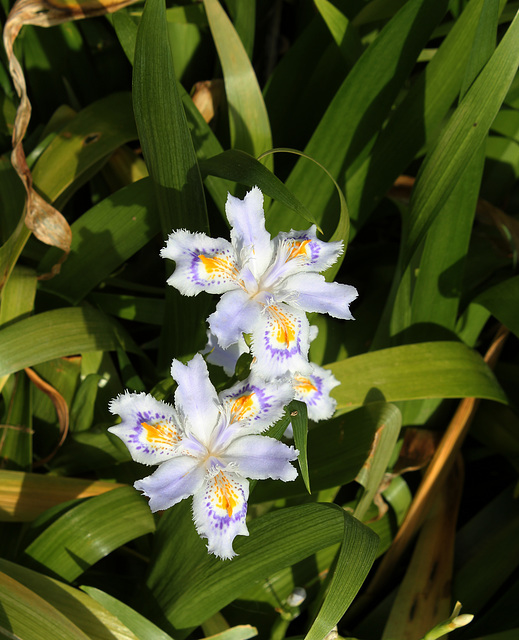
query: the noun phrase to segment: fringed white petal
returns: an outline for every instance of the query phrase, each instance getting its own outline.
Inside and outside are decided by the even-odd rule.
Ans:
[[[176,288],[184,295],[193,296],[203,291],[220,294],[238,287],[239,270],[235,253],[231,243],[221,238],[213,239],[202,233],[193,233],[183,230],[178,230],[170,234],[165,247],[161,251],[161,257],[175,260],[176,264],[175,270],[168,280],[168,284]]]
[[[309,419],[315,422],[328,419],[332,417],[337,404],[336,400],[330,396],[330,391],[341,383],[333,376],[331,371],[314,364],[312,364],[312,369],[310,373],[306,375],[296,375],[293,379],[293,384],[295,392],[295,399],[304,402],[307,406],[308,415]]]
[[[221,471],[214,475],[208,475],[204,483],[194,496],[193,501],[193,516],[196,528],[200,536],[208,540],[208,551],[223,559],[230,559],[236,555],[233,549],[234,538],[238,535],[249,536],[246,524],[247,503],[249,492],[249,484],[246,479],[235,473],[227,471]]]
[[[111,427],[107,430],[118,436],[126,445],[133,459],[143,464],[152,465],[158,464],[177,455],[177,446],[183,436],[183,431],[177,413],[171,405],[157,400],[151,395],[144,393],[131,393],[127,391],[110,401],[109,408],[112,413],[121,416],[122,420],[120,424]]]

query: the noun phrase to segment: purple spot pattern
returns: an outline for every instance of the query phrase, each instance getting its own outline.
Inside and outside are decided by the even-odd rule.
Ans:
[[[219,257],[230,257],[236,266],[236,260],[231,250],[197,248],[188,251],[189,261],[188,276],[191,281],[198,286],[206,288],[230,282],[235,282],[234,278],[229,277],[225,277],[225,274],[221,273],[217,276],[213,277],[209,276],[204,268],[198,255],[204,255],[210,258]]]
[[[151,446],[149,442],[146,442],[145,435],[145,430],[142,426],[143,421],[152,426],[158,422],[165,423],[173,429],[178,432],[178,428],[171,422],[171,418],[167,418],[165,414],[149,411],[138,411],[135,416],[135,423],[131,431],[128,435],[128,443],[135,446],[135,450],[147,454],[156,455],[160,457],[169,452],[167,448],[158,448]],[[172,442],[172,446],[175,444]]]

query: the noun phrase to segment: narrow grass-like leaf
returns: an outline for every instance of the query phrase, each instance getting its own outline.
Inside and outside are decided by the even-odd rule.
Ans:
[[[87,480],[76,478],[68,478],[15,471],[0,470],[0,521],[7,522],[30,522],[46,510],[67,501],[95,496],[117,488],[123,486],[112,482],[96,480]]]
[[[308,429],[308,421],[307,408],[305,402],[293,401],[296,405],[296,409],[291,412],[291,422],[293,430],[295,448],[299,451],[298,461],[301,475],[308,493],[311,493],[310,480],[308,469],[307,447]]]
[[[2,303],[0,307],[0,327],[8,324],[15,319],[22,319],[30,314],[33,309],[37,283],[35,271],[27,267],[17,266],[14,270],[9,281],[4,289],[2,293]]]
[[[139,352],[138,348],[129,337],[112,321],[98,311],[87,307],[65,308],[41,313],[18,322],[0,331],[0,376],[8,374],[59,357],[73,355],[86,351],[115,350],[121,346],[130,351]]]
[[[354,511],[354,516],[362,521],[365,514],[380,487],[388,466],[399,435],[402,421],[401,413],[396,406],[388,404],[385,408],[383,416],[375,438],[373,451],[367,460],[360,474],[358,480],[364,488],[363,493]]]
[[[314,217],[271,171],[270,171],[257,160],[245,152],[237,150],[227,150],[215,157],[200,161],[200,170],[204,176],[211,175],[241,183],[250,187],[257,186],[267,195],[277,200],[299,214],[303,219],[312,224],[316,224]]]
[[[137,127],[149,173],[154,182],[161,219],[162,234],[165,238],[173,228],[185,228],[195,231],[209,231],[203,188],[192,142],[177,85],[167,33],[165,6],[164,0],[147,0],[138,30],[135,51],[133,82],[133,101]]]
[[[359,228],[399,175],[403,172],[423,146],[429,146],[438,134],[438,129],[459,93],[466,69],[484,0],[471,0],[438,49],[433,58],[415,82],[403,100],[396,108],[386,127],[381,131],[370,155],[348,172],[346,189],[354,231]]]
[[[323,504],[307,504],[274,512],[257,519],[250,524],[248,538],[239,538],[233,543],[239,555],[230,562],[224,562],[208,555],[204,544],[198,539],[190,518],[190,508],[185,508],[185,526],[179,527],[178,513],[169,512],[160,523],[161,536],[148,584],[167,619],[176,629],[185,629],[197,625],[224,606],[236,598],[254,582],[275,571],[299,561],[321,549],[341,541],[344,535],[345,521],[351,530],[351,516],[336,507]],[[175,584],[171,584],[171,574],[176,576]],[[364,551],[369,554],[370,544]]]
[[[444,15],[447,4],[444,0],[412,0],[405,4],[362,55],[339,89],[305,149],[305,153],[323,164],[336,179],[344,175],[346,170],[371,142],[387,117],[391,107],[403,83],[411,71],[420,52],[426,43],[434,27]],[[287,182],[287,186],[316,216],[322,227],[327,230],[325,214],[327,204],[333,192],[330,185],[323,183],[321,173],[313,167],[299,160]],[[276,233],[286,227],[294,227],[294,216],[286,212],[281,215],[274,205],[272,232]]]
[[[479,397],[506,403],[506,397],[491,371],[478,353],[461,343],[453,342],[430,342],[396,347],[373,352],[351,358],[327,366],[342,384],[332,391],[332,395],[338,400],[338,410],[346,410],[371,402],[433,398]]]
[[[43,598],[6,574],[0,571],[0,601],[2,605],[0,609],[0,635],[11,640],[40,640],[44,638],[51,638],[57,640],[89,640],[88,636]]]
[[[89,300],[93,302],[101,308],[104,312],[122,319],[143,322],[155,325],[162,325],[164,321],[164,299],[118,294],[98,293],[94,293],[89,296]]]
[[[93,599],[98,602],[107,610],[116,617],[134,633],[138,639],[153,638],[153,640],[172,640],[170,636],[142,615],[127,605],[108,594],[94,587],[86,586],[80,588]]]
[[[482,144],[515,76],[519,62],[519,48],[517,44],[519,36],[519,17],[516,17],[489,61],[481,72],[452,116],[434,147],[427,156],[421,168],[411,200],[411,220],[403,262],[407,264],[423,237],[455,186],[466,166],[467,162]]]
[[[136,138],[137,134],[131,106],[131,97],[129,93],[116,93],[100,100],[82,110],[71,122],[66,125],[42,153],[32,171],[34,183],[50,202],[54,202],[62,193],[74,183],[78,183],[82,174],[123,144]]]
[[[357,33],[346,16],[333,4],[328,0],[314,0],[316,6],[330,31],[346,62],[353,64],[362,52],[362,47],[360,39]]]
[[[72,508],[46,528],[25,550],[23,556],[25,562],[44,567],[55,575],[69,581],[74,580],[90,566],[127,542],[155,530],[155,524],[149,507],[139,494],[131,487],[122,487],[88,500]]]
[[[519,337],[519,276],[515,276],[489,288],[478,296],[473,302],[486,308],[501,322]]]
[[[107,277],[140,249],[160,231],[160,227],[151,180],[144,179],[119,191],[102,201],[80,217],[72,226],[72,234],[71,253],[63,265],[58,276],[46,282],[44,288],[61,296],[75,305],[99,283]],[[55,250],[51,249],[40,266],[46,272],[56,261],[58,256]]]
[[[306,636],[304,640],[323,640],[342,617],[362,585],[375,559],[379,542],[377,536],[355,518],[351,519],[347,518],[347,513],[341,510],[344,518],[344,535],[326,597],[316,618]]]
[[[23,585],[42,598],[83,631],[90,640],[137,640],[142,637],[136,635],[101,604],[82,591],[49,577],[8,561],[0,559],[0,570]]]
[[[257,156],[272,147],[272,140],[268,115],[254,70],[244,47],[229,18],[217,0],[204,0],[204,5],[210,27],[223,71],[227,98],[229,109],[229,118],[231,137],[231,146]]]
[[[318,425],[308,432],[308,460],[311,485],[314,492],[349,483],[356,477],[367,458],[377,429],[383,424],[387,416],[386,404],[380,403],[357,409],[347,414]],[[295,481],[288,483],[270,480],[258,483],[251,495],[251,502],[259,502],[306,494],[307,488],[302,478],[298,477]],[[291,413],[295,404],[288,405]]]
[[[4,387],[2,395],[6,408],[0,428],[0,451],[2,466],[7,469],[29,470],[32,462],[33,422],[31,384],[25,372],[19,372],[15,377],[11,376]]]

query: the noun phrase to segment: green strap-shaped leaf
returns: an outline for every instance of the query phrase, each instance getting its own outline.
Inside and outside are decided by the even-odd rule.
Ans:
[[[254,582],[280,569],[294,564],[319,550],[342,541],[344,536],[350,532],[366,531],[363,543],[356,548],[356,557],[348,557],[355,567],[357,562],[368,568],[372,561],[372,533],[360,523],[351,524],[352,517],[337,507],[324,504],[306,504],[270,513],[255,520],[249,526],[250,537],[238,537],[233,545],[239,555],[230,561],[222,561],[208,554],[204,543],[198,538],[192,522],[190,505],[181,504],[169,511],[161,520],[157,540],[157,551],[148,581],[149,586],[157,603],[170,623],[179,630],[196,626],[236,598]],[[353,575],[348,587],[355,583],[356,589],[361,587],[360,572]],[[171,575],[175,575],[175,582],[171,582]]]
[[[344,534],[341,547],[330,582],[328,592],[317,616],[304,640],[322,640],[331,631],[347,610],[363,583],[376,557],[379,539],[372,531],[363,525],[355,518],[348,518],[346,513],[341,509],[344,519]]]
[[[138,30],[135,51],[133,82],[133,102],[138,132],[147,166],[155,186],[161,221],[162,233],[165,238],[174,228],[185,228],[195,231],[208,231],[208,222],[202,183],[191,138],[177,85],[168,38],[164,0],[147,0]]]
[[[95,102],[84,109],[63,128],[42,153],[35,165],[32,173],[35,186],[45,195],[50,202],[55,202],[57,198],[74,184],[81,185],[81,177],[100,161],[107,158],[116,148],[129,141],[136,139],[137,135],[129,93],[116,93]]]
[[[105,279],[160,232],[160,220],[156,210],[156,204],[152,182],[148,177],[118,191],[93,207],[71,225],[72,235],[71,252],[61,268],[59,275],[44,283],[44,288],[59,295],[73,304],[77,304],[97,285]],[[39,267],[47,272],[57,260],[60,254],[56,249],[50,249]]]
[[[123,330],[101,313],[91,308],[83,307],[79,308],[65,308],[41,313],[18,322],[0,331],[0,377],[55,358],[77,354],[87,351],[112,350],[122,347],[130,351],[139,352],[138,348]]]
[[[477,297],[473,302],[486,308],[501,322],[516,335],[519,336],[519,276],[516,276],[491,287]]]
[[[250,187],[258,186],[264,194],[272,197],[299,214],[303,219],[312,224],[317,224],[313,216],[273,173],[253,157],[243,151],[231,149],[223,152],[215,157],[200,161],[200,170],[204,176],[211,175],[241,183]]]
[[[93,564],[130,540],[154,531],[155,526],[153,517],[145,500],[131,487],[121,487],[86,501],[71,509],[47,527],[25,550],[23,555],[24,561],[39,566],[43,566],[57,576],[69,581],[74,580]]]
[[[351,412],[316,426],[308,432],[308,462],[311,485],[314,492],[349,483],[356,477],[369,454],[375,432],[386,420],[388,411],[384,403],[377,403],[365,407],[361,407]],[[250,502],[259,502],[300,495],[306,495],[307,489],[301,475],[295,481],[287,483],[273,480],[258,482],[251,494]],[[297,407],[293,401],[289,406],[289,414]]]
[[[353,64],[362,52],[362,45],[359,36],[346,16],[333,4],[328,0],[314,0],[316,6],[332,35],[346,62]]]
[[[46,638],[57,640],[89,640],[88,636],[44,599],[5,573],[0,572],[0,635],[10,640],[39,640]]]
[[[423,237],[457,183],[466,166],[468,161],[482,144],[500,108],[515,75],[519,64],[519,17],[516,17],[489,61],[485,66],[450,119],[434,147],[428,154],[421,168],[413,193],[411,204],[411,221],[404,253],[404,264],[408,263]]]
[[[308,421],[307,408],[305,402],[295,401],[296,410],[291,412],[291,422],[293,430],[294,439],[294,443],[299,452],[298,461],[301,475],[308,493],[311,493],[310,480],[308,469],[307,447],[308,431]]]
[[[231,146],[245,151],[256,157],[273,146],[269,120],[262,94],[253,68],[246,51],[231,21],[217,0],[203,0],[211,31],[222,67],[229,110],[229,118],[231,138]]]
[[[149,638],[155,640],[173,640],[170,636],[135,610],[112,596],[94,587],[86,586],[80,587],[92,599],[96,601],[117,618],[133,632],[137,638],[142,639]]]
[[[444,15],[447,3],[443,0],[410,0],[383,29],[377,38],[366,50],[343,82],[305,149],[305,154],[321,162],[339,182],[344,187],[343,179],[346,169],[371,144],[389,113],[393,103],[435,26]],[[327,205],[333,193],[333,185],[324,184],[320,170],[299,159],[286,184],[314,214],[322,227],[326,229],[324,217]],[[274,203],[269,229],[273,234],[285,228],[295,227],[294,216],[288,212],[281,214]]]
[[[23,585],[42,598],[74,624],[91,640],[137,640],[144,636],[135,634],[114,614],[110,612],[93,598],[76,588],[6,560],[0,559],[0,570]],[[158,635],[153,637],[159,640],[163,639]],[[171,640],[166,636],[164,640]]]
[[[506,396],[492,373],[479,354],[462,343],[452,342],[429,342],[385,349],[353,357],[327,366],[342,384],[331,392],[338,402],[338,410],[348,410],[360,405],[383,400],[390,402],[401,400],[440,398],[480,397],[507,403]]]
[[[402,424],[402,417],[398,408],[394,405],[389,404],[384,406],[384,410],[381,416],[377,433],[374,443],[374,449],[357,478],[365,489],[354,511],[354,516],[362,521],[363,518],[382,482],[394,450]]]

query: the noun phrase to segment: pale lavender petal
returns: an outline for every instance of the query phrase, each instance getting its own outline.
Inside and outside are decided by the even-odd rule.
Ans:
[[[272,265],[265,274],[262,280],[263,286],[267,288],[273,288],[290,275],[301,272],[322,272],[334,263],[343,251],[342,242],[324,242],[316,238],[316,228],[314,224],[310,229],[303,231],[296,231],[292,230],[288,233],[280,232],[273,241],[275,258]]]
[[[272,251],[270,234],[265,230],[265,218],[263,208],[263,194],[257,186],[250,190],[243,200],[234,197],[229,194],[226,206],[226,214],[232,228],[231,233],[231,240],[241,265],[247,264],[254,276],[258,279],[270,263]]]
[[[233,247],[228,241],[221,238],[213,239],[202,233],[192,233],[185,230],[177,230],[170,234],[165,247],[161,250],[161,256],[176,261],[176,267],[174,272],[166,282],[177,289],[185,296],[195,296],[202,291],[219,294],[237,288],[239,271]]]
[[[334,317],[342,319],[353,319],[348,305],[357,298],[358,293],[355,287],[334,282],[330,283],[326,282],[324,276],[313,273],[302,273],[291,276],[284,283],[284,290],[286,296],[290,296],[291,302],[307,312],[327,313]]]
[[[293,481],[297,476],[297,471],[290,462],[296,460],[299,453],[296,449],[270,437],[259,435],[248,435],[235,439],[227,448],[224,455],[220,456],[222,462],[233,465],[237,472],[244,477],[255,479],[279,479],[285,481]]]
[[[149,505],[152,512],[167,509],[198,491],[203,484],[206,473],[204,466],[195,458],[185,456],[181,456],[162,463],[153,474],[134,483],[135,489],[142,491],[144,495],[150,498]]]
[[[273,303],[265,307],[260,319],[252,334],[252,353],[254,357],[252,368],[254,375],[266,380],[283,377],[288,374],[305,373],[311,369],[308,360],[309,338],[309,323],[303,311],[282,303],[278,304]]]
[[[216,336],[209,331],[207,332],[208,340],[207,345],[201,353],[206,356],[206,361],[217,366],[221,366],[229,377],[233,375],[235,371],[236,364],[241,355],[247,352],[248,348],[243,337],[240,337],[237,343],[230,345],[227,349],[223,349],[218,343]]]
[[[183,436],[183,430],[176,412],[171,405],[157,400],[149,394],[143,393],[131,393],[127,391],[109,402],[110,413],[121,415],[122,420],[120,424],[111,427],[107,430],[116,435],[126,444],[133,459],[143,464],[152,465],[158,464],[177,455],[177,446]]]
[[[238,290],[225,293],[218,303],[215,312],[209,316],[208,321],[211,332],[215,334],[221,347],[226,350],[231,344],[238,343],[243,333],[251,333],[255,326],[261,313],[261,306],[250,298],[248,294],[242,290]]]
[[[293,380],[293,384],[295,392],[295,399],[303,402],[307,405],[308,417],[315,422],[331,418],[338,402],[330,396],[330,391],[341,383],[333,376],[331,371],[314,364],[312,364],[312,371],[305,376],[299,375],[294,376]]]
[[[246,524],[247,502],[249,491],[249,484],[247,480],[239,475],[228,471],[221,471],[215,475],[209,477],[195,494],[193,500],[193,516],[196,528],[200,536],[208,540],[208,551],[223,559],[230,559],[236,555],[232,546],[234,538],[238,535],[249,536]]]
[[[268,383],[258,378],[252,380],[249,378],[218,394],[227,416],[229,416],[229,425],[240,423],[239,430],[242,434],[260,433],[281,418],[284,412],[284,407],[294,398],[294,391],[289,380],[277,380],[273,383]]]
[[[206,363],[200,354],[196,354],[185,366],[177,360],[173,360],[171,368],[171,375],[178,384],[175,394],[175,406],[182,419],[184,426],[201,442],[206,445],[209,440],[210,436],[220,417],[218,398],[214,387],[210,381]]]

